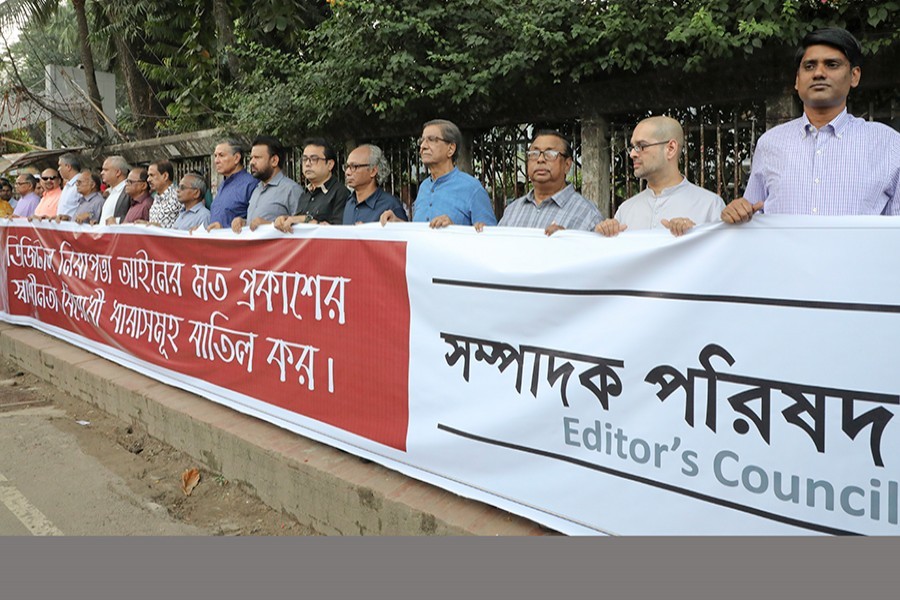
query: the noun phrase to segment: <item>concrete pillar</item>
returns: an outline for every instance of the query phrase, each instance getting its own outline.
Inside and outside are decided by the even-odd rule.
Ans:
[[[595,203],[606,218],[610,217],[612,213],[612,202],[610,172],[611,160],[609,140],[610,134],[610,125],[608,120],[604,117],[594,115],[582,119],[581,143],[582,187],[581,194],[587,199]]]

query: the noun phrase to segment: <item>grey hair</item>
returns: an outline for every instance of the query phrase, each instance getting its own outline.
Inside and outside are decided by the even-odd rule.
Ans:
[[[369,150],[369,165],[377,168],[376,180],[379,185],[383,184],[390,176],[390,166],[383,152],[378,146],[371,144],[367,144],[363,145]]]
[[[82,164],[80,158],[76,154],[72,153],[66,153],[59,156],[59,161],[63,162],[73,168],[76,172],[80,172],[82,169]]]
[[[243,147],[240,141],[234,138],[226,138],[219,141],[218,145],[227,145],[230,149],[232,155],[236,154],[240,154],[242,162],[243,161],[245,154]]]
[[[423,126],[423,130],[427,127],[432,125],[437,126],[441,129],[441,133],[446,142],[456,144],[452,158],[453,162],[455,163],[461,151],[463,142],[463,137],[461,131],[458,126],[449,120],[440,119],[436,119],[426,122]]]
[[[200,198],[202,202],[207,192],[207,186],[204,180],[200,175],[193,173],[189,173],[184,176],[185,179],[189,179],[191,185],[193,189],[197,189],[200,193]]]
[[[124,177],[127,177],[132,168],[129,164],[125,158],[119,155],[113,155],[106,158],[110,163],[111,167],[116,169],[121,172]]]

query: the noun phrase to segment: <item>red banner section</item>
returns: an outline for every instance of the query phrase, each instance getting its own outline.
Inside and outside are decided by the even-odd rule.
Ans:
[[[408,423],[409,299],[406,281],[406,244],[399,242],[297,239],[240,241],[115,234],[98,235],[32,228],[2,228],[8,274],[9,314],[33,318],[129,353],[139,359],[349,431],[379,443],[405,451]]]

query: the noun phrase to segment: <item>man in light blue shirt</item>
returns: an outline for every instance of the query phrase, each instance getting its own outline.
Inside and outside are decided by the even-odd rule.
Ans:
[[[204,179],[194,173],[189,173],[182,178],[178,188],[178,200],[185,207],[175,220],[172,229],[186,231],[199,227],[206,228],[209,223],[210,212],[205,206],[204,200],[207,188]]]
[[[459,170],[455,164],[462,141],[462,135],[457,125],[445,120],[432,120],[424,124],[422,136],[418,141],[420,154],[423,163],[429,170],[431,176],[421,183],[413,209],[413,222],[428,222],[432,228],[441,228],[452,224],[463,225],[472,225],[476,222],[482,222],[488,225],[496,225],[497,221],[488,194],[477,179]],[[383,225],[389,222],[403,222],[391,209],[381,215],[380,221]]]
[[[58,160],[58,171],[63,181],[57,211],[57,215],[63,215],[74,219],[82,197],[77,188],[77,184],[82,168],[80,159],[74,154],[67,153],[60,156]]]

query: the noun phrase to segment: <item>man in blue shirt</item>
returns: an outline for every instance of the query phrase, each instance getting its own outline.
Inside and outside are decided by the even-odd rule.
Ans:
[[[420,158],[431,174],[421,185],[413,208],[413,222],[428,222],[432,228],[441,228],[452,224],[463,225],[472,225],[476,222],[482,222],[488,225],[496,225],[497,221],[488,194],[477,179],[459,170],[454,164],[462,141],[462,135],[457,125],[445,120],[432,120],[424,124],[422,136],[419,140]],[[402,220],[389,209],[381,215],[380,222],[384,224]]]
[[[231,139],[225,139],[215,147],[214,160],[215,169],[224,179],[210,208],[210,217],[209,230],[230,226],[236,217],[246,218],[250,197],[258,183],[257,179],[243,168],[243,149],[238,141]]]
[[[389,210],[402,221],[408,221],[406,212],[400,200],[385,191],[380,185],[390,176],[390,169],[382,150],[377,145],[365,144],[353,150],[348,157],[345,166],[346,183],[353,191],[345,206],[343,216],[343,225],[349,225],[379,221],[381,214]]]

